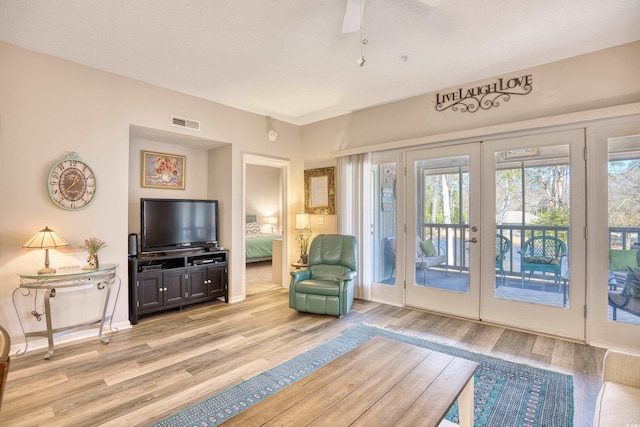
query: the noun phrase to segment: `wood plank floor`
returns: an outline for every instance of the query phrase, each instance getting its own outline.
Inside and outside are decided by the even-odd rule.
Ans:
[[[57,346],[52,360],[44,361],[45,348],[12,359],[0,419],[1,426],[144,426],[174,413],[310,349],[356,325],[363,323],[416,334],[421,337],[478,352],[573,374],[575,391],[575,426],[591,425],[600,379],[604,350],[578,344],[410,309],[357,300],[349,314],[340,318],[298,313],[288,308],[288,294],[286,288],[252,295],[241,303],[229,304],[220,301],[144,318],[133,328],[110,335],[111,341],[107,346],[94,339]]]

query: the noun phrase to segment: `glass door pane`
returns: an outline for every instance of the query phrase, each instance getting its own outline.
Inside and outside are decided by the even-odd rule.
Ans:
[[[495,153],[496,248],[495,271],[495,297],[562,307],[568,304],[567,286],[570,203],[570,183],[569,146],[565,144],[545,147],[528,147],[523,149],[499,151]]]
[[[373,267],[372,277],[374,282],[394,286],[396,282],[396,218],[397,206],[395,194],[396,190],[396,162],[391,162],[372,164],[372,192],[371,196],[373,201],[372,208],[372,231],[373,237],[372,241]]]
[[[477,319],[479,315],[479,277],[480,256],[479,245],[480,179],[480,142],[421,150],[407,153],[407,226],[405,247],[406,259],[405,265],[406,279],[406,305]]]
[[[609,250],[608,271],[608,319],[612,321],[640,325],[640,197],[640,134],[608,139],[608,246]],[[632,283],[639,283],[638,292],[632,287]]]

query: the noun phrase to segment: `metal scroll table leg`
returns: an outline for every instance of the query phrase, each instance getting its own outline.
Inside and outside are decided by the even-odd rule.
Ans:
[[[106,288],[107,295],[106,296],[101,318],[98,337],[101,342],[105,344],[109,343],[109,338],[103,338],[103,330],[106,317],[107,308],[109,303],[110,293],[111,288],[109,284],[104,282],[98,283],[98,289],[102,289]]]
[[[103,333],[104,325],[107,320],[111,320],[112,315],[107,317],[107,311],[110,299],[112,283],[116,280],[112,279],[108,280],[102,281],[97,284],[97,288],[100,290],[106,288],[107,295],[106,295],[101,318],[98,337],[100,341],[104,344],[109,344],[109,338],[103,338]]]
[[[47,360],[53,357],[54,349],[53,335],[53,331],[51,315],[51,304],[50,299],[55,297],[56,291],[55,289],[47,289],[45,293],[44,299],[45,307],[45,314],[47,330],[47,335],[49,350],[43,359]]]

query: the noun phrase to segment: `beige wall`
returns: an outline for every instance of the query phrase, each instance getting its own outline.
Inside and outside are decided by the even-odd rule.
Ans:
[[[276,144],[268,142],[266,118],[260,116],[6,44],[0,44],[0,155],[6,161],[0,170],[2,215],[0,223],[0,323],[8,329],[15,343],[23,342],[17,317],[11,301],[12,292],[18,285],[17,273],[34,271],[42,266],[45,253],[20,248],[28,238],[46,225],[58,232],[71,244],[68,248],[50,251],[52,267],[83,264],[86,256],[79,248],[85,238],[96,235],[109,243],[100,255],[101,263],[120,263],[119,274],[123,281],[115,319],[116,323],[127,323],[127,237],[130,230],[130,206],[140,194],[177,196],[176,190],[142,190],[136,169],[139,164],[138,151],[142,148],[159,148],[188,155],[187,190],[181,193],[221,199],[221,243],[231,250],[230,282],[232,298],[241,292],[239,281],[244,266],[232,260],[241,258],[241,200],[242,180],[242,152],[275,156],[291,161],[289,224],[294,223],[295,214],[302,206],[302,163],[300,159],[300,132],[297,126],[274,121],[279,137]],[[65,211],[55,206],[49,199],[45,186],[50,167],[74,150],[92,167],[97,177],[98,189],[93,203],[81,211]],[[228,146],[215,150],[195,150],[176,142],[166,143],[130,141],[130,125],[193,136]],[[170,124],[171,114],[202,122],[201,132],[178,129]],[[61,321],[87,320],[81,301],[63,312]],[[29,313],[33,308],[23,303],[19,309],[28,329],[43,328]]]
[[[4,162],[0,171],[2,214],[0,225],[0,322],[18,343],[23,341],[10,296],[18,284],[16,273],[33,271],[43,264],[43,252],[23,250],[20,246],[38,230],[48,225],[70,242],[70,248],[52,251],[52,266],[83,263],[85,255],[78,248],[84,239],[91,236],[103,237],[110,245],[100,253],[102,262],[118,262],[123,283],[116,313],[116,323],[126,324],[127,318],[127,236],[135,219],[131,206],[141,194],[157,194],[141,190],[136,170],[139,160],[136,153],[143,148],[163,148],[199,159],[189,165],[188,182],[198,183],[183,192],[220,199],[221,243],[231,250],[230,282],[232,300],[241,294],[240,276],[244,266],[233,260],[241,258],[242,238],[242,154],[247,153],[291,160],[291,179],[288,196],[288,223],[293,234],[294,214],[303,208],[303,167],[314,168],[332,164],[331,152],[499,124],[640,101],[640,42],[506,75],[532,74],[534,89],[530,95],[513,98],[498,108],[473,114],[448,111],[440,113],[434,110],[435,94],[429,94],[300,127],[274,121],[279,137],[277,143],[268,143],[266,119],[260,116],[2,43],[0,49],[0,154]],[[87,209],[71,212],[57,208],[48,198],[45,183],[50,167],[74,150],[94,168],[99,186],[95,201]],[[224,146],[213,150],[188,148],[179,141],[139,141],[130,139],[130,127],[136,126],[192,136],[197,133],[187,130],[178,130],[169,124],[171,114],[200,121],[203,127],[196,137]],[[75,320],[86,315],[81,301],[64,312],[64,320]],[[316,227],[312,218],[313,232],[335,232],[335,217],[327,217],[323,226]],[[27,314],[32,309],[23,305],[20,309],[29,329],[43,327]],[[289,249],[293,257],[298,256],[295,244],[290,242]]]
[[[636,102],[640,101],[640,41],[601,51],[499,76],[508,78],[531,74],[533,79],[533,91],[526,96],[513,96],[499,107],[472,113],[448,110],[441,112],[435,111],[436,93],[427,94],[307,125],[302,127],[303,155],[306,164],[309,160],[329,157],[331,152],[375,145],[490,126]],[[460,87],[469,88],[494,82],[496,77],[475,82],[465,83],[452,88],[444,88],[438,93],[447,93]]]

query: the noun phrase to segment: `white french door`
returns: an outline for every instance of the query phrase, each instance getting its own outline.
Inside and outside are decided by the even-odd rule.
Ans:
[[[479,250],[481,194],[480,179],[480,142],[413,151],[406,153],[407,177],[407,220],[405,244],[406,305],[474,319],[479,319],[480,274],[480,254]]]
[[[486,255],[482,260],[481,319],[491,322],[581,340],[585,339],[585,276],[586,234],[585,165],[585,141],[583,129],[538,135],[486,141],[482,144],[483,185],[482,212],[483,216],[482,253]],[[507,241],[508,249],[501,253],[498,249],[498,241]]]
[[[590,342],[610,348],[640,349],[640,316],[635,299],[624,297],[625,280],[631,279],[629,269],[638,265],[640,260],[640,207],[638,194],[640,190],[640,123],[636,117],[634,122],[588,128],[588,166],[590,171],[588,179],[589,198],[594,205],[588,220],[589,231],[589,263],[587,269],[589,296]]]
[[[406,228],[404,248],[405,304],[413,307],[581,340],[585,339],[585,188],[584,131],[578,130],[539,135],[469,143],[406,152]]]

